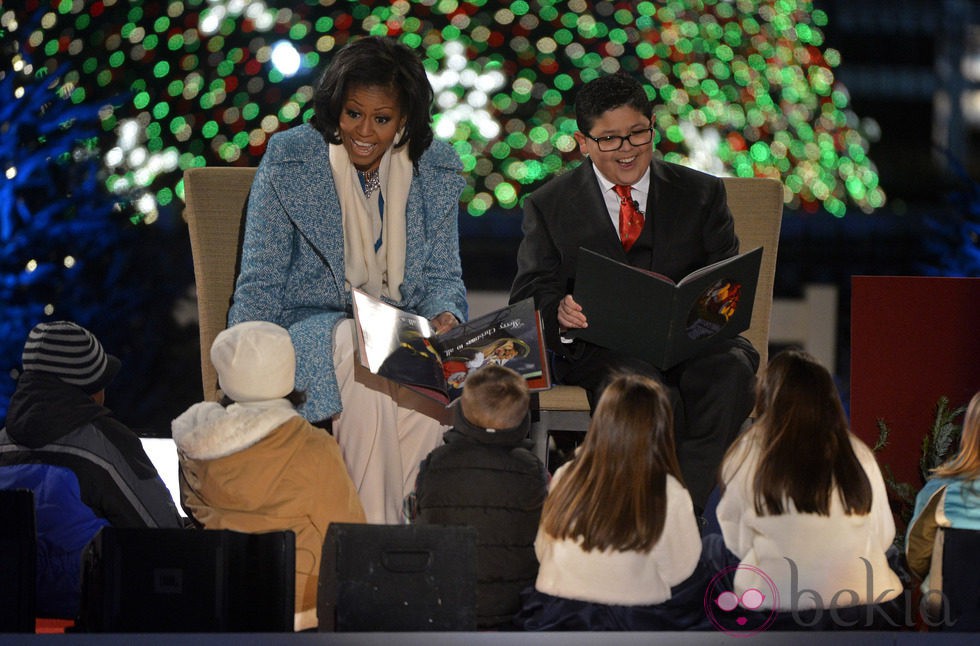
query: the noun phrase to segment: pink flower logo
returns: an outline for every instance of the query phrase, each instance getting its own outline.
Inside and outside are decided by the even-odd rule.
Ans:
[[[704,598],[705,612],[715,628],[733,637],[747,637],[766,630],[775,620],[779,605],[779,593],[772,579],[760,569],[752,566],[739,565],[725,568],[713,577],[706,590]],[[738,570],[749,571],[757,582],[754,587],[747,588],[740,595],[728,589]]]

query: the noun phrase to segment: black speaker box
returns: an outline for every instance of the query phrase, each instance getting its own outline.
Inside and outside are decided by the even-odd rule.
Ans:
[[[36,587],[36,524],[33,492],[28,489],[0,490],[0,633],[33,633],[35,629]]]
[[[972,562],[976,563],[977,555],[980,551],[980,530],[957,528],[942,528],[943,538],[942,571],[942,589],[944,601],[952,624],[943,628],[944,630],[962,632],[980,632],[980,581],[974,568],[966,565]]]
[[[275,632],[292,631],[295,599],[295,536],[292,530],[252,534],[224,530],[174,529],[126,529],[105,527],[92,539],[83,557],[81,610],[77,629],[87,632]]]
[[[471,527],[420,525],[403,526],[332,523],[327,532],[322,554],[317,606],[320,631],[377,631],[388,632],[474,630],[476,598],[476,530]]]

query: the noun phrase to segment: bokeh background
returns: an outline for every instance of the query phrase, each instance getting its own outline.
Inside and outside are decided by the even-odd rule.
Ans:
[[[655,103],[656,150],[665,158],[721,175],[778,177],[784,184],[785,209],[776,279],[776,297],[796,298],[809,283],[838,287],[838,353],[834,370],[847,400],[850,276],[858,274],[980,275],[980,155],[980,9],[970,0],[665,0],[645,2],[400,0],[395,2],[179,0],[4,0],[0,5],[0,419],[14,385],[25,335],[38,320],[72,319],[93,330],[125,366],[109,394],[109,404],[124,421],[150,435],[168,435],[170,420],[201,396],[194,285],[186,227],[182,220],[182,170],[198,165],[257,165],[270,135],[309,119],[313,86],[334,52],[351,39],[368,34],[395,36],[418,51],[436,91],[435,135],[455,146],[466,168],[467,186],[459,212],[465,283],[471,290],[507,290],[514,273],[522,199],[548,178],[577,162],[571,104],[577,87],[595,76],[622,70],[645,79]]]

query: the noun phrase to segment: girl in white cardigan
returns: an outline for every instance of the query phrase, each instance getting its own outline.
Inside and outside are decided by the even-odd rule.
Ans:
[[[886,557],[896,532],[881,471],[870,448],[849,431],[847,421],[831,374],[806,353],[790,349],[772,358],[759,389],[756,406],[757,420],[728,451],[721,468],[722,495],[716,511],[725,546],[730,551],[726,564],[735,565],[732,591],[741,599],[746,591],[759,590],[766,596],[751,609],[793,615],[802,627],[826,623],[835,616],[842,617],[840,608],[860,608],[889,601],[901,595],[904,587]],[[705,552],[717,569],[726,562],[707,539]],[[881,613],[851,612],[857,618],[882,619]],[[869,627],[858,623],[849,627]],[[850,623],[853,617],[838,623]]]
[[[663,386],[646,376],[626,375],[615,378],[602,393],[585,440],[572,460],[555,472],[544,507],[535,546],[540,565],[534,589],[527,591],[517,623],[526,630],[658,630],[686,628],[703,617],[700,598],[705,586],[684,586],[698,568],[701,549],[700,536],[690,496],[682,483],[675,452],[671,408]]]

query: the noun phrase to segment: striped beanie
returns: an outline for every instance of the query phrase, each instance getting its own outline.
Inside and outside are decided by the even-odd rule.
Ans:
[[[24,348],[22,359],[24,371],[34,371],[52,374],[65,383],[79,388],[88,394],[93,394],[103,389],[112,379],[120,368],[120,361],[115,357],[106,353],[98,340],[86,329],[68,320],[37,324],[30,332]]]

